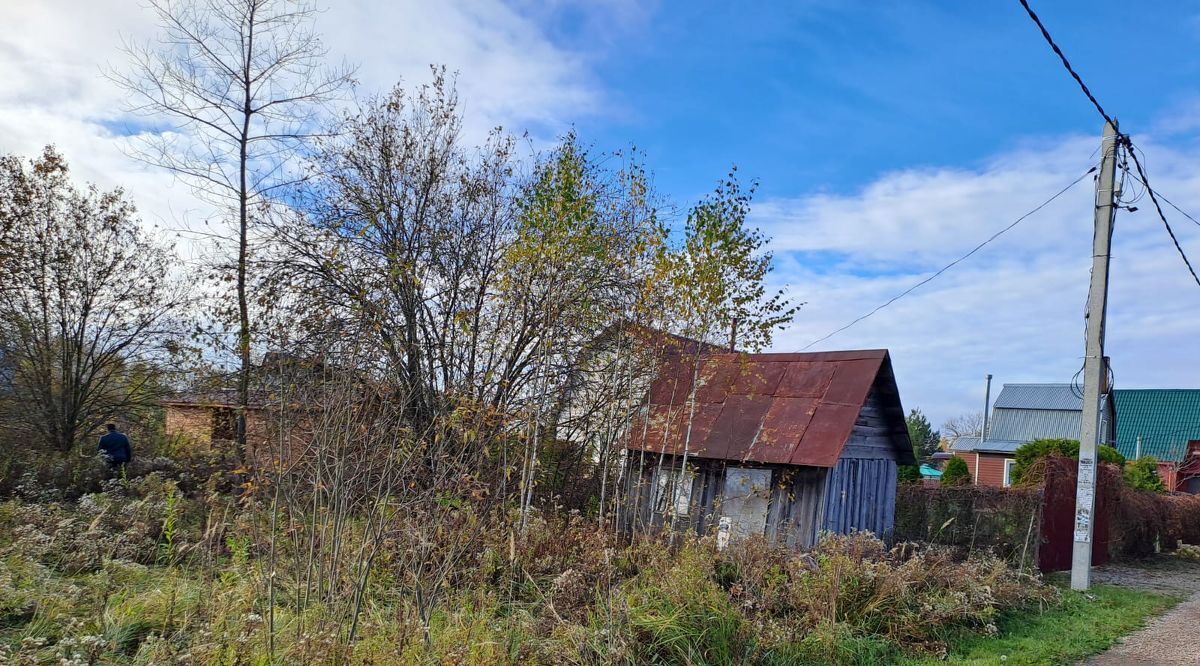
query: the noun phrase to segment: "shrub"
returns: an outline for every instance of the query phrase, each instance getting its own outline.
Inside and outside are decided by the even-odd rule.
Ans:
[[[939,483],[943,486],[956,486],[969,485],[971,482],[971,477],[969,469],[966,463],[962,458],[956,456],[948,459]]]
[[[1162,493],[1166,491],[1165,485],[1157,474],[1157,459],[1147,456],[1136,460],[1126,466],[1123,471],[1123,477],[1126,484],[1132,489]]]
[[[733,605],[728,594],[713,581],[714,559],[710,551],[697,545],[688,545],[679,552],[677,563],[665,571],[643,573],[627,592],[628,621],[635,634],[636,661],[640,663],[738,663],[744,661],[750,638],[750,630],[744,618]]]
[[[1030,441],[1018,448],[1015,453],[1015,463],[1011,476],[1014,485],[1022,482],[1026,473],[1037,460],[1051,456],[1060,456],[1077,460],[1079,456],[1079,449],[1080,445],[1078,440],[1055,438],[1045,438]],[[1113,464],[1123,468],[1126,460],[1115,448],[1100,444],[1097,451],[1098,462]],[[1030,478],[1025,481],[1034,481]]]
[[[921,478],[919,467],[915,465],[902,465],[897,467],[897,474],[898,482],[903,483],[910,483],[919,482]]]

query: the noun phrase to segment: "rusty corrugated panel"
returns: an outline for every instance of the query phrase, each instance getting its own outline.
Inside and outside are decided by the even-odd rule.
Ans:
[[[685,405],[680,408],[680,417],[674,428],[676,440],[674,453],[682,455],[686,441],[689,455],[693,455],[701,457],[720,458],[725,456],[712,450],[713,444],[713,438],[712,433],[719,418],[723,405],[719,403],[711,404],[697,403],[689,417],[689,406]]]
[[[631,430],[629,448],[659,451],[675,455],[683,452],[689,413],[693,408],[689,454],[703,457],[766,463],[828,467],[835,465],[876,378],[892,382],[890,372],[881,373],[888,353],[884,350],[783,354],[711,354],[700,359],[699,380],[694,394],[688,395],[697,358],[684,356],[665,362],[650,390],[650,407],[645,437],[638,432],[638,423]]]
[[[754,448],[754,460],[766,463],[789,464],[814,415],[819,401],[815,398],[777,397],[772,400],[770,408],[764,418],[762,431]]]
[[[763,361],[748,361],[741,364],[730,391],[731,394],[740,395],[775,395],[781,380],[790,364],[781,362]]]
[[[698,403],[721,403],[731,393],[731,389],[741,370],[742,355],[736,354],[722,354],[704,359],[699,372],[699,379],[695,398]]]
[[[852,430],[861,406],[821,402],[791,458],[790,464],[829,467],[835,464]]]
[[[865,401],[875,377],[878,373],[880,368],[880,360],[872,359],[846,361],[838,363],[833,379],[823,397],[823,402],[854,405],[861,407]]]
[[[691,388],[693,376],[693,364],[688,357],[671,357],[664,360],[659,367],[657,375],[650,388],[649,398],[652,405],[682,404],[686,401]]]
[[[751,449],[773,399],[769,396],[730,395],[724,402],[719,416],[713,426],[709,441],[709,451],[712,456],[732,460],[742,460]]]
[[[798,397],[819,398],[823,396],[831,383],[837,365],[829,362],[815,362],[795,361],[786,364],[787,368],[777,388],[775,395],[782,397]]]

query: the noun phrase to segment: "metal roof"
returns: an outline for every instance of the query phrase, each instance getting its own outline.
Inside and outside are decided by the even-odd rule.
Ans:
[[[683,355],[667,358],[649,389],[647,412],[630,427],[629,449],[680,455],[686,449],[691,456],[764,463],[831,467],[837,462],[872,388],[878,391],[883,402],[886,422],[904,465],[914,462],[887,350],[805,353]],[[690,399],[694,375],[698,377],[694,403]]]
[[[1179,461],[1183,459],[1189,440],[1200,440],[1200,389],[1122,389],[1114,391],[1117,413],[1117,449],[1128,458],[1134,458],[1137,436],[1142,436],[1141,453],[1165,461]]]
[[[1082,410],[995,408],[988,430],[988,439],[1028,441],[1043,438],[1056,438],[1079,439]]]
[[[952,446],[951,450],[957,452],[1003,453],[1013,453],[1018,448],[1029,440],[1012,440],[988,439],[981,445],[978,437],[971,437],[965,436],[957,439]]]
[[[1044,383],[1042,384],[1005,384],[993,404],[993,408],[1004,409],[1082,410],[1082,396],[1070,384]]]

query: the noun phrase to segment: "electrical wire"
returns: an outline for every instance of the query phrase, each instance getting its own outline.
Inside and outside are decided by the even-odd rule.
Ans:
[[[1163,211],[1157,194],[1150,184],[1144,168],[1135,151],[1131,149],[1126,152],[1132,158],[1139,177],[1145,187],[1146,191],[1175,247],[1197,285],[1200,286],[1200,279],[1179,242]],[[1126,136],[1125,141],[1127,146],[1133,146]]]
[[[1117,132],[1117,140],[1127,148],[1127,153],[1133,161],[1141,181],[1177,251],[1195,282],[1200,286],[1200,279],[1178,240],[1161,207],[1157,193],[1150,184],[1146,173],[1129,136],[1120,132],[1118,124],[1105,110],[1073,67],[1059,46],[1055,42],[1045,26],[1026,0],[1018,0],[1039,29],[1044,39],[1058,56],[1063,65],[1098,112]],[[1188,218],[1200,225],[1195,219],[1188,214]]]
[[[955,259],[925,279],[913,285],[872,310],[858,317],[847,324],[816,340],[803,347],[801,351],[806,350],[850,328],[860,322],[868,318],[938,277],[954,266],[968,258],[1032,215],[1036,213],[1060,197],[1089,175],[1096,171],[1097,167],[1093,166],[1077,178],[1047,199],[1008,225],[977,245],[965,254]]]
[[[1026,0],[1019,0],[1020,3],[1037,26],[1045,40],[1060,59],[1063,65],[1102,117],[1115,128],[1119,127],[1117,123],[1105,110],[1073,67],[1063,52],[1053,39],[1045,26]]]

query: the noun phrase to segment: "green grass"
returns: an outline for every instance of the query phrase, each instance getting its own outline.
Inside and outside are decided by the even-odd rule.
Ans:
[[[967,634],[951,642],[947,660],[926,659],[904,662],[912,666],[931,664],[991,665],[1000,663],[1003,656],[1005,666],[1075,663],[1079,659],[1102,652],[1113,645],[1118,639],[1142,627],[1148,618],[1165,612],[1180,601],[1179,597],[1101,585],[1094,587],[1086,594],[1064,589],[1062,603],[1044,612],[1032,611],[1008,614],[998,622],[999,636],[991,638]]]

